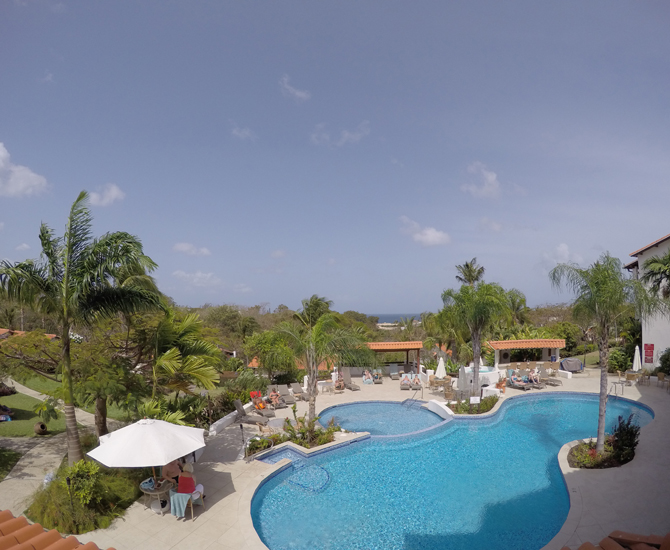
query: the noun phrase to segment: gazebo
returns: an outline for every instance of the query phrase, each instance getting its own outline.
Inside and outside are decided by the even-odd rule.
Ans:
[[[551,361],[560,362],[560,349],[565,348],[565,339],[527,339],[524,340],[487,341],[488,345],[494,350],[495,354],[494,366],[498,367],[499,364],[506,364],[510,363],[510,350],[523,349],[542,349],[542,357],[541,361],[549,362]]]
[[[392,352],[406,352],[406,364],[409,364],[409,351],[417,351],[417,373],[420,373],[420,350],[423,349],[423,341],[407,341],[405,342],[368,342],[367,344],[368,348],[377,353]]]

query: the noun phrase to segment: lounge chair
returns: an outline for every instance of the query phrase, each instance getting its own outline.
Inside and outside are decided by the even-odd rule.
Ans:
[[[291,405],[295,404],[296,400],[289,390],[288,385],[284,384],[277,386],[278,391],[286,404]]]
[[[350,372],[349,367],[343,367],[342,372],[345,388],[354,391],[359,391],[360,387],[351,381],[351,376]]]
[[[268,423],[268,419],[263,416],[259,414],[254,414],[248,415],[245,410],[240,400],[236,399],[234,403],[238,415],[235,421],[237,423],[243,423],[255,425],[259,423],[264,425]]]
[[[412,381],[409,375],[403,375],[400,381],[400,389],[403,390],[410,390],[410,389],[412,385]]]
[[[389,366],[389,374],[391,379],[394,380],[398,380],[400,377],[398,367],[399,366],[395,363],[391,363]]]
[[[413,390],[417,390],[422,389],[422,384],[420,379],[417,374],[412,378],[411,389]]]
[[[292,383],[291,384],[291,389],[295,398],[300,399],[306,401],[308,398],[306,393],[300,385],[296,382]]]
[[[542,365],[539,369],[540,380],[546,384],[552,386],[562,386],[562,380],[556,377],[551,377],[546,370]]]
[[[373,372],[373,380],[374,384],[382,384],[383,380],[382,373],[380,369],[375,369]]]
[[[366,373],[370,372],[367,370],[363,372],[362,378],[363,384],[367,384],[371,385],[374,384],[374,380],[371,373],[370,374],[370,378],[366,378]]]
[[[542,380],[538,372],[538,377],[540,380],[540,382],[535,382],[531,380],[531,373],[529,369],[521,371],[519,376],[523,378],[523,380],[530,384],[532,388],[539,389],[543,389],[547,386]]]
[[[274,417],[275,415],[274,411],[271,404],[265,402],[262,398],[260,391],[250,391],[250,398],[254,404],[254,408],[255,412],[265,417]],[[254,403],[257,398],[258,404]]]
[[[512,380],[514,376],[514,372],[511,368],[508,373],[507,383],[511,387],[515,389],[519,389],[524,391],[531,390],[531,384]]]

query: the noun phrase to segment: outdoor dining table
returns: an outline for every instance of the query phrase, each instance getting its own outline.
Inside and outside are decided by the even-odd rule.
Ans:
[[[169,480],[163,480],[157,487],[153,489],[145,489],[140,486],[140,490],[149,498],[145,500],[145,508],[147,508],[151,505],[147,505],[147,500],[151,503],[155,496],[158,502],[158,507],[162,516],[164,512],[160,502],[162,500],[168,500],[166,499],[161,499],[161,496],[167,494],[169,490],[174,488],[175,484]]]

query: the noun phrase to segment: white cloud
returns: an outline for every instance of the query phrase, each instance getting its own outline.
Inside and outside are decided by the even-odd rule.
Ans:
[[[249,128],[241,128],[237,125],[234,125],[233,130],[232,128],[231,134],[235,137],[243,141],[248,140],[255,141],[257,138],[256,134]]]
[[[500,223],[486,217],[480,218],[480,225],[485,228],[494,232],[500,232],[503,226]]]
[[[314,144],[321,145],[333,145],[337,147],[341,147],[350,143],[352,144],[357,143],[370,134],[371,130],[369,121],[364,120],[352,131],[344,129],[340,133],[340,137],[336,140],[331,139],[330,133],[325,130],[325,124],[321,123],[316,125],[314,130],[310,135],[310,139]]]
[[[46,83],[53,83],[54,81],[54,77],[53,73],[47,70],[45,72],[45,76],[39,80],[41,81],[39,82]]]
[[[271,255],[270,253],[271,258],[281,258],[286,256],[286,254],[285,250],[281,249],[277,249],[277,250],[272,251]]]
[[[100,188],[99,187],[100,192],[90,192],[90,201],[91,205],[105,207],[110,205],[117,201],[123,200],[125,198],[125,194],[115,183],[109,183]]]
[[[21,244],[15,248],[15,250],[20,251],[26,251],[30,249],[31,248],[28,244],[24,243]]]
[[[176,243],[173,247],[173,251],[183,253],[192,256],[210,256],[211,252],[207,248],[203,247],[199,248],[194,245],[190,243]]]
[[[403,225],[402,232],[411,236],[415,242],[417,242],[424,247],[445,245],[451,242],[450,236],[446,233],[431,227],[425,227],[423,228],[416,222],[403,215],[399,218]]]
[[[569,246],[565,243],[561,243],[552,251],[548,253],[544,253],[542,264],[547,270],[551,269],[560,263],[573,263],[580,264],[583,262],[583,258],[579,254],[571,252]]]
[[[281,91],[284,96],[292,98],[297,102],[301,102],[309,100],[311,97],[311,93],[306,90],[301,90],[294,87],[289,84],[289,76],[285,73],[279,81]]]
[[[2,142],[0,142],[0,196],[13,197],[19,197],[37,195],[46,190],[48,186],[46,178],[35,173],[27,167],[13,164],[9,153]]]
[[[190,273],[178,270],[171,274],[176,278],[192,287],[205,288],[213,288],[220,287],[224,282],[212,273],[204,273],[199,271]]]
[[[348,143],[357,143],[366,136],[370,134],[370,126],[369,121],[365,120],[353,131],[343,130],[339,139],[336,145],[340,146],[344,145]]]
[[[478,161],[468,166],[468,173],[473,174],[480,184],[474,183],[465,184],[461,186],[461,190],[468,193],[477,198],[489,198],[491,199],[499,197],[501,193],[501,188],[496,173],[491,171],[482,163]]]
[[[253,292],[253,290],[250,286],[246,284],[240,283],[241,284],[236,284],[233,288],[234,292],[243,293],[249,293]]]

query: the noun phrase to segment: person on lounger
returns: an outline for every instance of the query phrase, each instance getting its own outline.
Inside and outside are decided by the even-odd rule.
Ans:
[[[278,405],[280,401],[280,395],[276,388],[273,388],[270,393],[269,395],[270,401],[273,405]]]
[[[340,373],[342,372],[338,373],[338,378],[335,384],[334,388],[339,391],[345,389],[345,385],[342,373]]]
[[[539,374],[534,370],[536,369],[531,369],[528,377],[529,381],[530,382],[539,384],[540,383],[540,379]]]
[[[526,385],[528,382],[525,381],[519,377],[515,374],[513,374],[511,378],[512,382],[516,384],[522,385]]]
[[[401,385],[411,385],[411,381],[408,375],[406,374],[405,374],[401,381]]]

